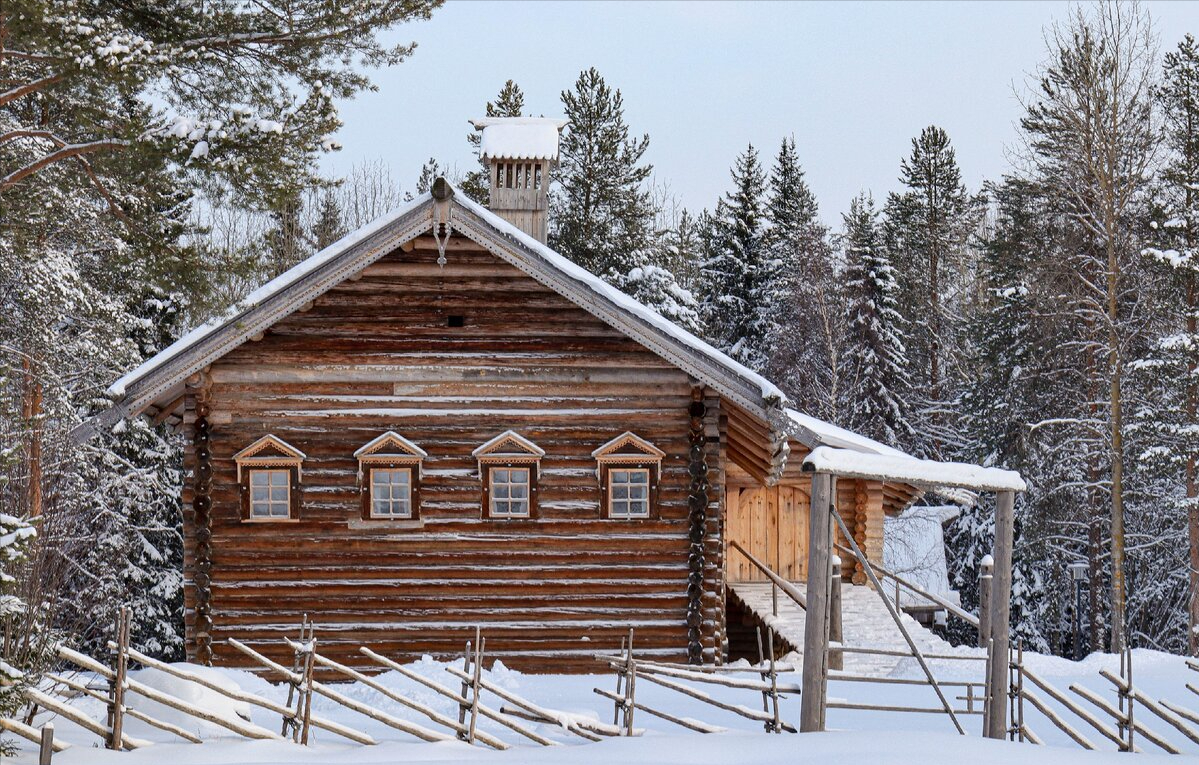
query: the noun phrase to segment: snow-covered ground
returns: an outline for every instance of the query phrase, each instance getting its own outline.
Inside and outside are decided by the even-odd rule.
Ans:
[[[828,710],[828,734],[766,734],[758,724],[664,688],[638,682],[637,701],[671,712],[727,728],[727,732],[701,735],[638,712],[635,725],[646,730],[641,737],[589,743],[552,726],[527,723],[562,746],[540,747],[485,719],[479,727],[514,745],[506,753],[456,742],[423,743],[318,696],[313,700],[314,713],[369,733],[381,744],[363,747],[317,729],[314,746],[304,747],[287,742],[247,741],[131,696],[130,705],[201,733],[205,744],[189,744],[128,718],[126,732],[157,743],[130,753],[98,749],[97,737],[62,719],[54,720],[59,738],[77,745],[53,758],[63,765],[166,763],[172,765],[276,763],[492,762],[527,763],[675,763],[690,765],[745,762],[767,765],[775,763],[1010,763],[1019,758],[1025,765],[1116,762],[1114,746],[1104,742],[1099,753],[1083,752],[1029,705],[1025,709],[1026,722],[1049,746],[988,741],[979,738],[980,716],[964,717],[970,736],[957,736],[945,715]],[[524,675],[499,666],[486,674],[496,684],[540,705],[612,722],[613,704],[592,692],[593,687],[614,690],[614,675]],[[1180,657],[1140,650],[1134,652],[1135,685],[1154,699],[1165,698],[1199,711],[1199,699],[1184,686],[1199,680]],[[1118,656],[1095,655],[1080,663],[1026,654],[1028,667],[1064,692],[1071,682],[1081,683],[1115,703],[1112,685],[1097,674],[1102,667],[1118,672]],[[831,682],[829,698],[910,706],[936,706],[932,689],[907,685],[845,683]],[[454,718],[458,709],[452,702],[393,672],[378,677],[381,683]],[[435,724],[363,685],[337,685],[339,691],[393,715],[435,728]],[[287,691],[248,672],[210,669],[245,690],[282,701]],[[983,670],[970,662],[933,661],[934,670],[941,680],[979,680]],[[1186,752],[1199,754],[1199,747],[1142,709],[1137,717]],[[704,685],[704,690],[726,701],[756,707],[761,703],[760,693]],[[447,685],[457,685],[442,663],[427,660],[410,665],[417,672]],[[179,684],[148,669],[133,674],[145,683],[172,690]],[[782,702],[783,720],[798,724],[799,700],[796,695]],[[253,721],[277,732],[279,716],[254,708]],[[234,711],[209,693],[192,696],[189,703]],[[76,701],[72,704],[101,721],[105,712],[99,701]],[[918,668],[904,661],[891,674],[897,677],[918,677]],[[25,744],[17,763],[37,761],[31,745]],[[1097,742],[1103,739],[1071,716],[1077,727]],[[1150,742],[1140,741],[1147,753],[1160,752]],[[1137,762],[1157,760],[1152,753],[1137,757]],[[41,713],[35,724],[47,722],[51,716]]]

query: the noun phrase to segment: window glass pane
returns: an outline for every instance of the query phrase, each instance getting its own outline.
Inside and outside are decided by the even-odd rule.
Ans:
[[[511,497],[519,499],[523,499],[527,498],[528,488],[527,484],[519,483],[511,486]]]
[[[251,471],[251,486],[268,486],[269,474],[263,471]]]
[[[287,498],[287,489],[284,485],[280,487],[274,487],[270,489],[271,497],[272,502],[286,502]]]
[[[628,482],[629,475],[627,471],[612,471],[612,482],[615,484],[622,484]]]
[[[269,489],[262,487],[254,487],[252,490],[252,500],[256,502],[263,501],[269,498]]]
[[[644,485],[633,485],[629,487],[630,496],[634,499],[646,499],[648,487]]]
[[[372,496],[371,515],[379,517],[411,517],[410,501],[411,497],[411,473],[409,469],[371,469]]]
[[[505,469],[495,469],[493,472],[493,481],[505,483],[509,481],[510,471]]]

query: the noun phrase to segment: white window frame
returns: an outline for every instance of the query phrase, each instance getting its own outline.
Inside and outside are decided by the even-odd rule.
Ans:
[[[270,521],[287,520],[291,518],[291,470],[286,468],[253,468],[248,470],[249,494],[249,519],[259,521]],[[272,477],[280,475],[284,477],[282,487],[285,491],[283,500],[274,499],[271,495],[280,486],[272,481]],[[267,488],[267,496],[266,500],[256,500],[254,496],[255,488]],[[267,483],[264,487],[255,485],[255,478],[260,475],[267,475]],[[281,506],[286,510],[284,514],[280,515],[273,512],[273,508]],[[266,513],[258,513],[258,508],[265,505]]]
[[[409,520],[413,518],[413,490],[414,472],[411,466],[381,466],[369,468],[370,494],[370,504],[369,517],[373,519],[392,519]],[[376,508],[376,501],[380,499],[376,497],[376,487],[380,485],[375,480],[375,473],[406,474],[407,480],[404,486],[406,490],[406,496],[396,497],[394,491],[398,484],[392,481],[382,485],[388,486],[388,496],[385,501],[393,508],[398,504],[406,507],[405,512],[393,512],[379,513]]]
[[[493,518],[527,518],[531,517],[532,489],[532,465],[490,465],[488,471],[489,516]],[[496,483],[496,471],[507,471],[511,473],[517,471],[523,472],[525,477],[522,482],[511,481],[511,474],[508,481]],[[524,485],[526,496],[513,498],[510,491],[511,487]],[[508,497],[497,498],[497,486],[505,486],[509,488]],[[524,505],[524,512],[512,512],[511,507],[513,503],[522,501]],[[500,511],[496,505],[501,502],[508,503],[509,510]]]
[[[652,479],[653,473],[649,467],[614,464],[609,464],[607,468],[608,485],[607,489],[608,517],[613,519],[642,520],[650,518],[651,512]],[[626,482],[618,485],[629,487],[643,486],[645,490],[645,496],[639,500],[629,497],[617,498],[615,490],[616,485],[615,476],[618,471],[631,474],[636,473],[644,476],[644,480],[636,483]],[[633,513],[632,508],[636,501],[644,504],[644,512]],[[626,508],[622,511],[616,510],[619,502]]]

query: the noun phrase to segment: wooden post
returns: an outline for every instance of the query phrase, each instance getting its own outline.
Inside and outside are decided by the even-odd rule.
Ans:
[[[769,628],[768,633],[769,650],[770,684],[770,690],[772,721],[770,725],[770,730],[777,734],[782,732],[780,722],[779,705],[779,701],[773,630]]]
[[[310,631],[309,640],[305,645],[307,652],[304,658],[303,689],[301,696],[303,700],[303,708],[300,731],[300,743],[308,746],[312,717],[311,712],[314,677],[314,667],[316,648],[316,639]]]
[[[978,647],[987,648],[991,634],[991,615],[994,560],[991,554],[986,554],[980,562],[979,577],[979,608]]]
[[[480,637],[477,644],[472,682],[473,691],[467,742],[473,744],[475,740],[481,693],[481,676],[485,638]]]
[[[107,748],[118,750],[122,749],[123,731],[123,722],[125,710],[125,691],[128,661],[127,652],[130,634],[130,611],[126,606],[119,610],[116,623],[117,643],[115,662],[115,676],[113,682],[112,705],[110,714],[111,726],[111,734]]]
[[[41,728],[41,735],[38,761],[39,765],[51,765],[52,758],[54,750],[54,727],[53,723],[48,723]]]
[[[803,660],[800,728],[802,732],[824,731],[826,695],[828,634],[831,510],[833,477],[826,473],[813,473],[811,487],[805,633]]]
[[[1005,489],[997,494],[995,525],[994,556],[991,613],[992,658],[989,669],[988,690],[989,703],[986,736],[995,739],[1003,739],[1007,729],[1007,706],[1004,702],[1008,678],[1007,661],[1009,646],[1010,601],[1012,578],[1012,555],[1015,493]]]
[[[616,671],[616,682],[613,725],[619,725],[623,702],[619,701],[622,697],[622,686],[624,675],[621,671]],[[625,654],[627,645],[626,638],[622,637],[621,644],[621,653]]]
[[[1012,691],[1017,705],[1016,713],[1017,719],[1018,741],[1025,742],[1024,694],[1023,681],[1023,657],[1022,642],[1018,641],[1016,649],[1016,661],[1014,667],[1014,686]]]
[[[834,553],[831,557],[831,581],[829,610],[830,614],[829,625],[829,643],[841,643],[843,639],[842,608],[842,565],[841,558]],[[844,653],[837,648],[830,648],[828,660],[828,667],[832,670],[844,670]]]

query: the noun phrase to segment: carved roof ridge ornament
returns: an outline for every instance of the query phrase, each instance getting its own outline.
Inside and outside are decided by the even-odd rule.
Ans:
[[[660,462],[666,456],[664,452],[653,444],[630,431],[626,432],[607,442],[592,452],[592,456],[599,462],[636,461],[649,461]],[[640,450],[641,454],[618,451],[628,445]]]
[[[438,250],[437,265],[443,268],[447,264],[446,251],[448,244],[453,232],[452,225],[452,206],[451,201],[454,191],[444,176],[438,176],[434,181],[431,191],[433,197],[432,234]],[[444,228],[444,237],[440,236],[439,231]]]
[[[302,463],[307,457],[305,453],[273,434],[266,434],[232,456],[237,466],[237,480],[241,483],[243,467],[294,467],[297,471],[297,480],[302,480]],[[269,447],[282,454],[260,454]]]

